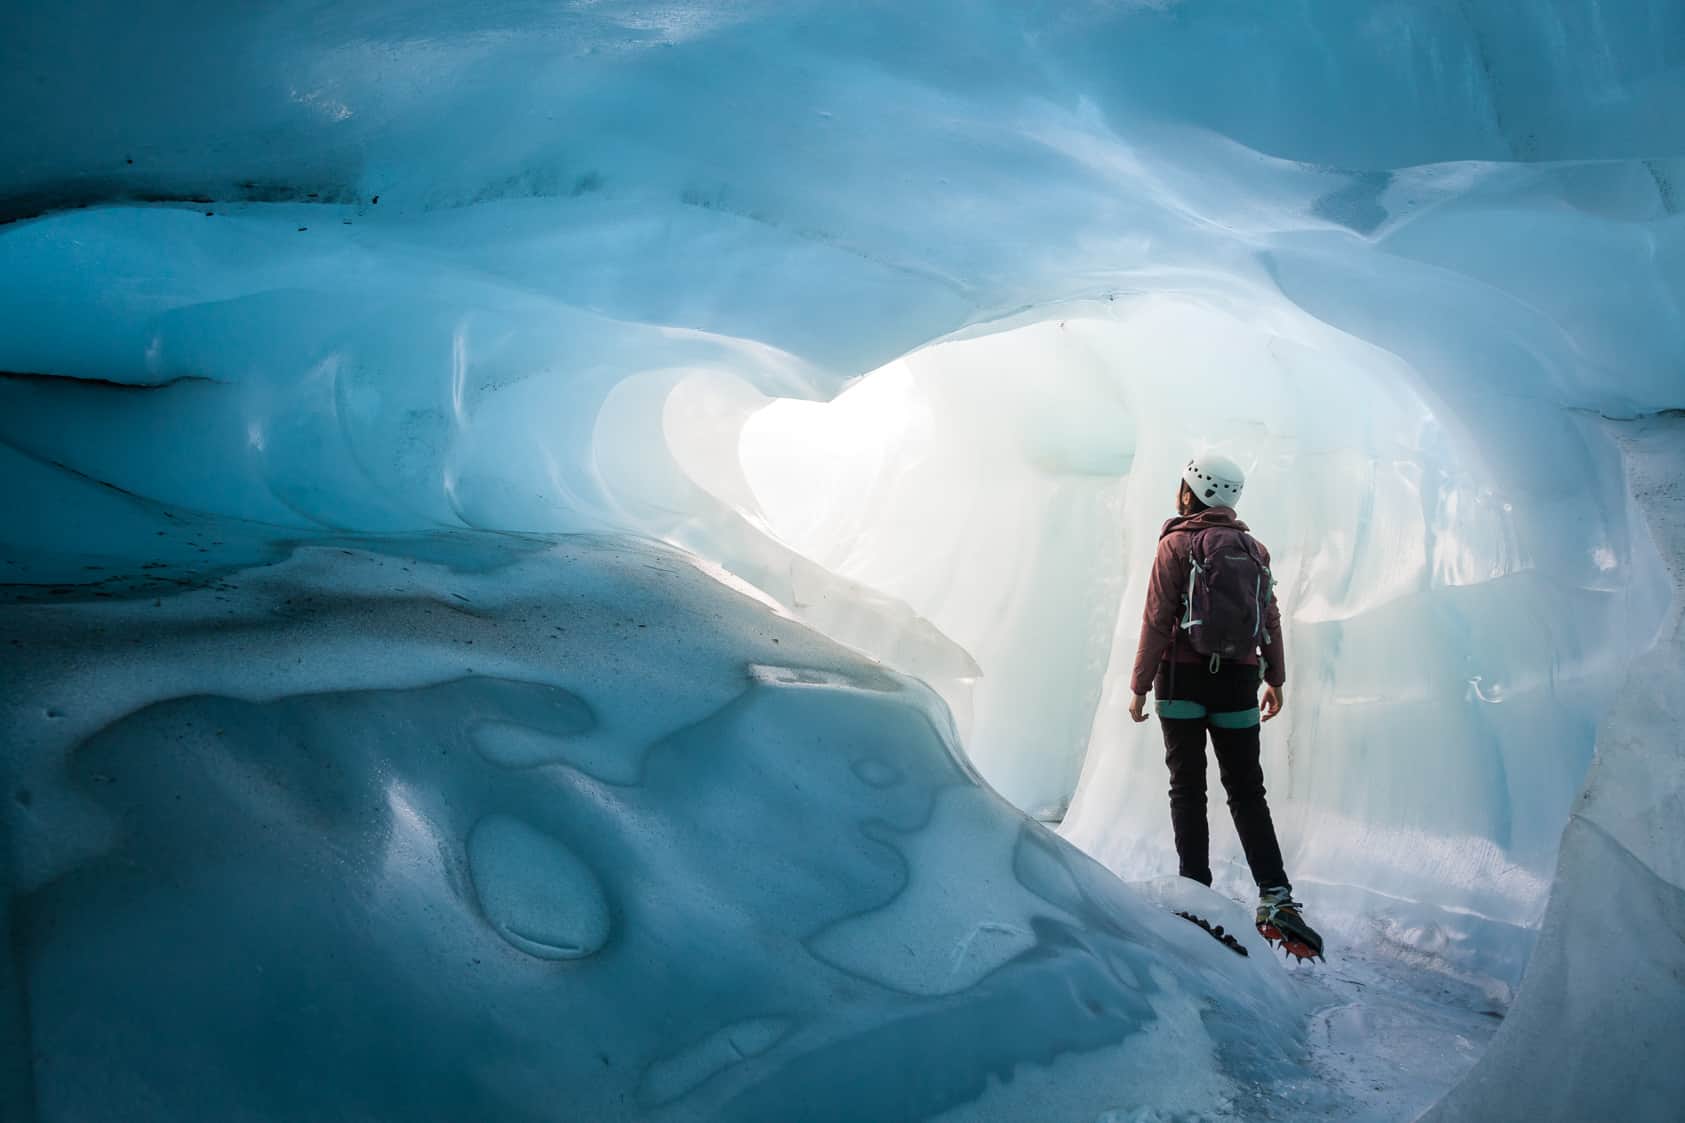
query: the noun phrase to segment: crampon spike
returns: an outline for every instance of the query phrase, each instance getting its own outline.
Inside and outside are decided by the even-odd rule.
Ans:
[[[1260,924],[1257,928],[1261,936],[1273,947],[1280,947],[1285,957],[1292,958],[1302,961],[1313,959],[1326,962],[1319,950],[1299,939],[1286,936],[1274,925]]]
[[[1298,940],[1284,940],[1283,947],[1285,952],[1301,961],[1318,958],[1320,954],[1308,945]]]
[[[1249,951],[1231,934],[1225,933],[1221,925],[1213,927],[1204,919],[1186,911],[1178,911],[1174,914],[1189,921],[1204,930],[1226,947],[1243,957],[1249,957]]]

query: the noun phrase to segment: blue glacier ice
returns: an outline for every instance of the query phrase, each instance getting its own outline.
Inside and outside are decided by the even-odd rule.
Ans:
[[[25,992],[23,1089],[39,1118],[789,1119],[1026,1117],[1042,1109],[1088,1118],[1119,1104],[1222,1111],[1242,1089],[1294,1068],[1294,998],[1210,941],[1187,947],[1180,921],[1133,898],[1114,877],[983,787],[957,752],[944,707],[923,686],[843,650],[656,544],[575,536],[560,544],[469,540],[458,535],[291,545],[283,560],[226,571],[202,587],[92,601],[16,605],[6,615],[15,673],[7,676],[11,978]],[[1176,1088],[1155,1085],[1163,1065],[1187,1067]]]
[[[0,1115],[8,1119],[937,1119],[1408,1118],[1668,1118],[1680,1100],[1685,916],[1678,460],[1685,398],[1685,12],[1675,0],[1387,0],[833,3],[761,0],[216,5],[15,2],[0,11],[0,473],[0,729]],[[1489,1049],[1414,1056],[1404,1100],[1329,1076],[1335,1029],[1385,1020],[1380,1006],[1339,1006],[1302,973],[1230,953],[1168,913],[1186,906],[1244,929],[1249,878],[1227,823],[1214,830],[1217,894],[1175,884],[1156,731],[1123,716],[1146,561],[1179,463],[1209,447],[1249,468],[1245,516],[1273,549],[1286,617],[1289,710],[1265,732],[1265,764],[1290,874],[1333,945],[1436,981],[1501,1019]]]

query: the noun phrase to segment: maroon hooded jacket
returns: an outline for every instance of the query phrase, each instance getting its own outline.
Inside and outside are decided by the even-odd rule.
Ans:
[[[1210,526],[1228,526],[1247,532],[1247,525],[1236,518],[1233,508],[1212,507],[1192,515],[1168,519],[1162,530],[1148,588],[1138,649],[1131,682],[1133,694],[1144,695],[1150,691],[1159,665],[1170,656],[1172,640],[1177,634],[1190,567],[1189,555],[1193,533]],[[1272,594],[1265,608],[1265,627],[1271,641],[1262,649],[1266,683],[1277,687],[1285,684],[1285,664],[1278,603]],[[1194,651],[1184,635],[1176,638],[1176,662],[1199,664],[1206,659]],[[1257,654],[1226,660],[1247,665],[1258,665]],[[1268,550],[1258,543],[1265,565],[1269,564]]]

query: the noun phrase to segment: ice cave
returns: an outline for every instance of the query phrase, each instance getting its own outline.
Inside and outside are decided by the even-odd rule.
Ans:
[[[1174,1120],[1679,1120],[1685,1100],[1685,5],[1678,0],[280,0],[0,0],[0,737],[0,1119],[22,1123],[266,1121],[1169,1123]],[[1159,723],[1131,721],[1131,671],[1157,543],[1186,460],[1211,454],[1245,467],[1243,517],[1270,550],[1285,647],[1286,705],[1257,748],[1293,892],[1327,941],[1323,961],[1284,958],[1253,931],[1254,880],[1213,779],[1211,887],[1177,875]]]

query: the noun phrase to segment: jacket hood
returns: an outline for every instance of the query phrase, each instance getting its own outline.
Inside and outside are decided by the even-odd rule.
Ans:
[[[1230,527],[1243,532],[1249,532],[1249,527],[1242,521],[1238,519],[1234,510],[1228,507],[1211,507],[1191,515],[1174,517],[1166,521],[1161,531],[1161,538],[1177,531],[1198,531],[1213,527]]]

